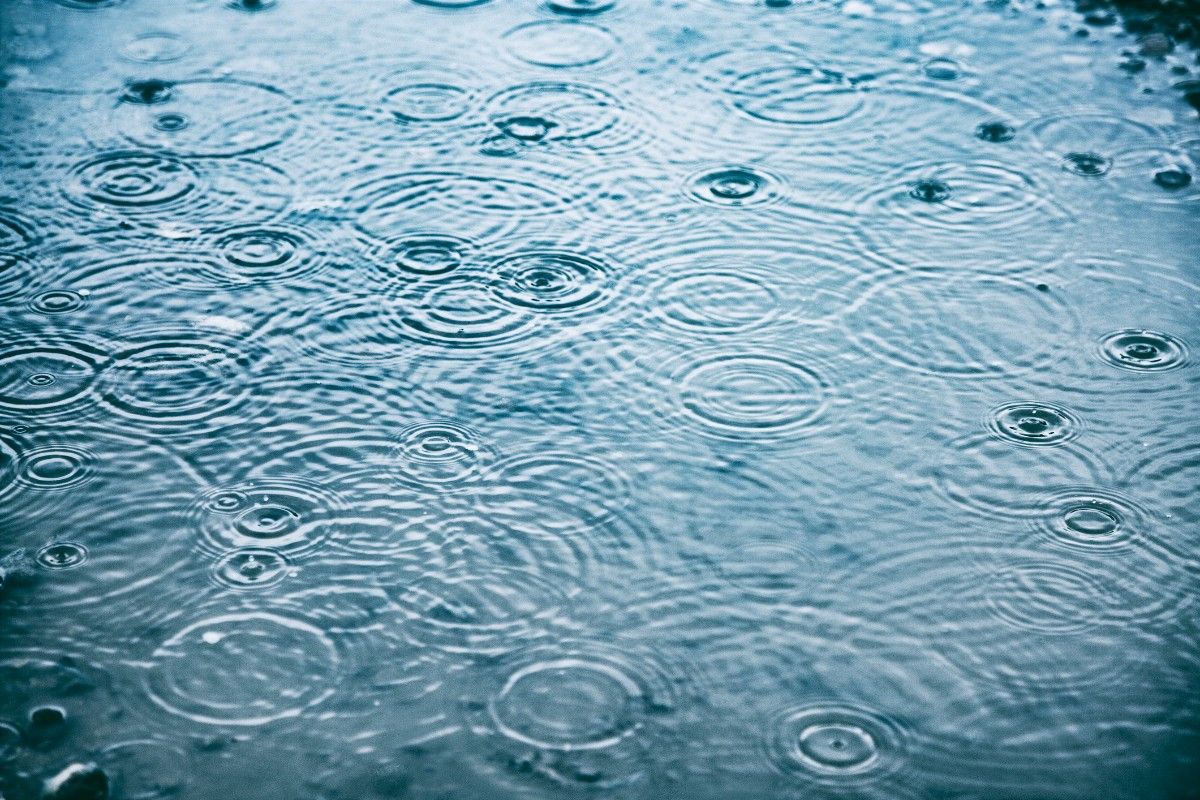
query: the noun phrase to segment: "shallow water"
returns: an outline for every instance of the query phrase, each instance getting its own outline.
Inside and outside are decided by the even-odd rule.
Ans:
[[[1199,796],[1200,420],[1193,410],[1200,374],[1200,131],[1185,99],[1195,57],[1052,3],[547,0],[206,1],[17,0],[2,5],[0,103],[0,795],[36,798],[43,780],[75,761],[101,765],[115,798],[307,797],[902,798],[1191,798]]]

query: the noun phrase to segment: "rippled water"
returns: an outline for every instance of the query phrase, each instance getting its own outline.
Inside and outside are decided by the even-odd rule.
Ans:
[[[1059,2],[632,0],[12,0],[0,17],[0,792],[24,800],[70,763],[99,764],[115,798],[307,797],[337,798],[1200,798],[1200,418],[1192,411],[1200,379],[1200,134],[1195,121],[1195,53],[1088,4],[1085,16]]]

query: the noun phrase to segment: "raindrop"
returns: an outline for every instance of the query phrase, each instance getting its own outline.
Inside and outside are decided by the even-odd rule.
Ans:
[[[47,569],[56,570],[70,569],[81,565],[88,559],[88,550],[82,545],[69,542],[60,542],[44,546],[37,552],[36,559],[38,564]]]
[[[1064,169],[1078,175],[1086,177],[1099,177],[1108,173],[1112,165],[1111,159],[1096,153],[1088,152],[1072,152],[1065,155],[1062,163]]]
[[[1002,438],[1026,445],[1056,445],[1066,442],[1078,435],[1080,423],[1076,416],[1062,407],[1049,404],[1023,403],[1014,403],[999,407],[992,412],[988,426]]]

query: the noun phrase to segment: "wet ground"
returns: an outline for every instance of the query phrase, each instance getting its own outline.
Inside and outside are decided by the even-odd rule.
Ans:
[[[385,2],[13,0],[0,19],[0,795],[25,800],[70,764],[96,764],[113,798],[943,798],[947,800],[1199,797],[1200,379],[1200,135],[1192,102],[1197,64],[1178,25],[1137,23],[1140,6],[866,0],[792,2],[575,0]]]

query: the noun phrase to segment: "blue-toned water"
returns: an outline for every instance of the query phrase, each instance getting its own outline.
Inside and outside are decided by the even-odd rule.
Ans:
[[[0,9],[0,789],[3,799],[502,798],[1015,800],[1200,798],[1200,414],[1200,155],[1195,52],[1137,17],[1057,2],[650,0],[9,0]]]

